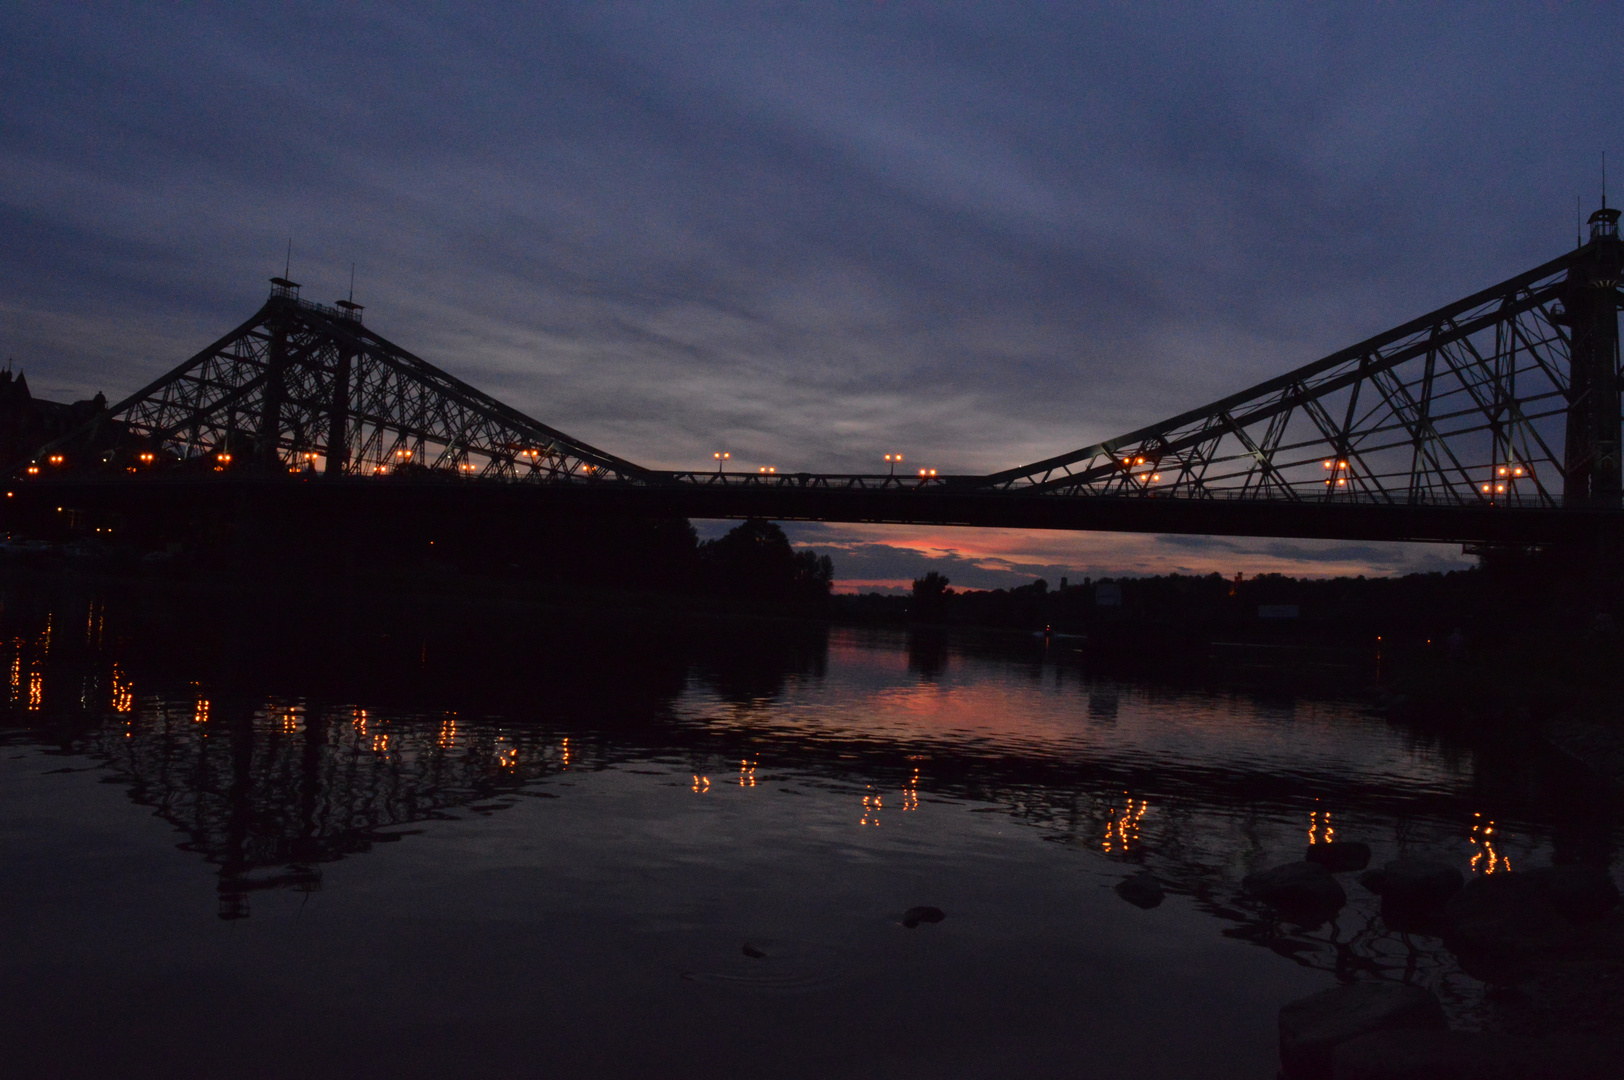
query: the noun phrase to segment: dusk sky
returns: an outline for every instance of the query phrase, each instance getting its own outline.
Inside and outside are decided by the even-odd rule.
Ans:
[[[1600,158],[1618,129],[1624,12],[1609,5],[1089,5],[1044,3],[687,3],[106,6],[9,4],[0,10],[0,347],[45,398],[122,397],[252,315],[292,243],[292,275],[310,300],[342,298],[356,264],[356,297],[377,332],[545,422],[647,467],[703,468],[724,448],[736,467],[881,472],[886,451],[944,472],[986,472],[1076,448],[1233,392],[1552,258],[1572,244],[1576,195],[1586,216],[1600,201]],[[931,567],[972,588],[1121,572],[1388,573],[1468,565],[1455,547],[823,525],[792,527],[792,536],[834,556],[841,580],[901,584]]]

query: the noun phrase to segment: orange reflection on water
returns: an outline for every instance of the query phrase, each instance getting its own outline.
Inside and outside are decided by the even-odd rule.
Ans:
[[[882,798],[877,794],[865,794],[862,799],[863,813],[859,823],[861,827],[871,825],[878,827],[880,823],[879,818],[879,812],[882,808]],[[868,785],[871,789],[873,785]]]
[[[367,734],[368,717],[367,710],[358,708],[354,710],[352,721],[352,725],[358,735],[363,736]]]
[[[560,756],[560,766],[561,770],[567,770],[570,764],[571,754],[568,737],[564,737],[562,741]]]
[[[738,781],[740,787],[752,787],[756,786],[755,770],[757,762],[743,758],[740,763],[740,771]]]
[[[441,723],[437,738],[437,745],[442,749],[450,749],[454,747],[457,734],[457,726],[455,714],[448,714]]]
[[[132,682],[124,674],[119,667],[115,664],[112,671],[112,706],[115,712],[123,713],[130,712],[133,708],[134,699]],[[31,708],[37,707],[31,686]]]
[[[1135,800],[1128,792],[1124,792],[1126,802],[1123,810],[1119,812],[1115,807],[1109,808],[1106,832],[1103,841],[1103,849],[1107,854],[1115,851],[1125,853],[1140,840],[1140,821],[1148,808],[1147,800]]]
[[[906,812],[918,809],[919,802],[918,795],[918,788],[920,776],[920,769],[916,765],[912,775],[904,786],[903,793],[902,811]]]
[[[1473,813],[1475,821],[1469,839],[1473,846],[1477,849],[1470,861],[1470,869],[1475,872],[1480,871],[1485,874],[1492,874],[1496,872],[1511,872],[1509,857],[1498,854],[1494,846],[1495,822],[1483,819],[1481,814]]]
[[[205,698],[199,698],[196,703],[194,708],[193,723],[206,723],[210,717],[210,711],[211,705],[209,700]]]
[[[704,777],[694,774],[693,779],[692,790],[694,793],[701,794],[708,792],[710,785],[709,777]]]
[[[1327,844],[1333,842],[1334,829],[1331,823],[1331,813],[1327,810],[1322,810],[1316,807],[1311,813],[1308,841],[1310,845],[1319,844]]]

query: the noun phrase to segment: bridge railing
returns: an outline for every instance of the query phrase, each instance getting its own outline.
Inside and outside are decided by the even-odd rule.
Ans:
[[[691,472],[663,472],[656,475],[673,482],[688,485],[732,487],[736,488],[868,490],[873,491],[941,490],[951,482],[973,483],[979,478],[971,476],[920,476],[881,474],[836,474],[801,472],[746,473],[742,472],[695,471]]]
[[[864,493],[878,495],[936,497],[949,496],[1002,501],[1131,502],[1149,500],[1161,503],[1209,503],[1383,507],[1446,507],[1558,511],[1569,508],[1551,492],[1452,492],[1391,495],[1380,491],[1339,490],[1333,493],[1309,489],[1287,498],[1278,490],[1177,487],[1062,492],[991,486],[979,475],[917,476],[796,472],[764,473],[697,471],[649,472],[634,478],[601,475],[597,470],[553,477],[481,475],[453,467],[414,466],[375,475],[347,474],[343,483],[425,484],[464,484],[484,486],[561,486],[678,488],[789,493]],[[79,483],[208,482],[250,478],[273,479],[249,464],[242,469],[229,462],[204,471],[184,465],[213,465],[213,458],[188,462],[154,462],[152,454],[131,458],[126,467],[105,467],[82,472],[53,457],[21,469],[9,482],[24,485],[50,481]],[[322,477],[319,468],[291,467],[287,479],[313,480]],[[1601,507],[1579,506],[1574,509],[1594,510]]]
[[[1339,490],[1331,493],[1313,489],[1300,491],[1295,498],[1283,497],[1278,490],[1175,487],[1131,490],[1060,492],[988,487],[985,477],[974,475],[941,475],[929,477],[882,474],[824,474],[804,472],[761,473],[694,471],[656,473],[659,478],[687,486],[766,490],[814,490],[973,495],[1017,499],[1147,499],[1186,502],[1211,501],[1317,505],[1469,507],[1554,510],[1563,508],[1558,496],[1541,492],[1388,494],[1380,491]]]

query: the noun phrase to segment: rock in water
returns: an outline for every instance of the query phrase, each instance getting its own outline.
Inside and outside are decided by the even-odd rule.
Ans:
[[[1279,1011],[1280,1056],[1284,1074],[1290,1080],[1321,1080],[1330,1076],[1334,1048],[1355,1038],[1375,1032],[1402,1029],[1444,1029],[1448,1025],[1438,1000],[1424,988],[1388,982],[1370,981],[1340,986],[1288,1004]]]
[[[1334,913],[1346,903],[1346,894],[1327,869],[1321,864],[1304,861],[1281,865],[1246,876],[1242,881],[1242,890],[1245,895],[1270,905],[1291,916],[1322,916]]]
[[[1563,916],[1576,923],[1587,922],[1605,915],[1620,903],[1619,889],[1605,870],[1594,866],[1579,864],[1563,864],[1526,872],[1529,877],[1538,879],[1552,903]]]
[[[1526,972],[1527,966],[1574,935],[1572,923],[1561,911],[1547,877],[1532,873],[1501,873],[1475,878],[1447,902],[1443,910],[1444,942],[1457,955],[1469,974],[1487,981],[1511,980]]]
[[[1353,1038],[1336,1046],[1332,1054],[1332,1077],[1336,1080],[1528,1080],[1530,1076],[1549,1075],[1530,1069],[1537,1057],[1525,1044],[1504,1036],[1484,1033],[1418,1029],[1413,1028],[1378,1032]]]
[[[1439,917],[1446,902],[1462,888],[1464,880],[1459,870],[1447,864],[1422,860],[1399,860],[1387,863],[1383,870],[1381,915],[1391,928],[1402,930],[1425,927]]]
[[[945,917],[945,913],[938,908],[930,906],[918,906],[908,909],[902,916],[902,925],[910,929],[915,928],[923,923],[940,923]]]
[[[744,956],[757,959],[764,958],[768,955],[765,952],[747,942],[742,946],[742,952]]]
[[[1370,863],[1371,849],[1366,843],[1351,841],[1333,841],[1308,845],[1305,857],[1307,861],[1318,863],[1333,872],[1341,872],[1363,870]]]
[[[1164,891],[1156,877],[1148,871],[1141,871],[1121,881],[1114,887],[1119,896],[1131,904],[1144,909],[1150,909],[1159,905],[1164,899]]]

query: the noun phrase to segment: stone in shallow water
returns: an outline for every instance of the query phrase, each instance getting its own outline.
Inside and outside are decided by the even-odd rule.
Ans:
[[[1242,881],[1242,890],[1245,895],[1275,907],[1288,914],[1330,914],[1340,909],[1346,903],[1346,894],[1327,869],[1320,864],[1303,861],[1274,867],[1248,875]]]
[[[1526,974],[1529,966],[1574,936],[1573,924],[1559,909],[1547,878],[1535,873],[1499,873],[1473,879],[1443,907],[1445,945],[1454,952],[1470,975],[1492,982],[1513,980]]]
[[[1463,887],[1464,879],[1459,870],[1445,863],[1423,860],[1405,860],[1388,862],[1383,870],[1381,887],[1383,920],[1396,930],[1422,927],[1437,919],[1447,901]]]
[[[1528,871],[1528,876],[1539,880],[1552,903],[1563,916],[1575,922],[1587,922],[1602,917],[1620,903],[1620,891],[1606,871],[1598,867],[1580,864],[1562,864]]]
[[[1332,1052],[1332,1080],[1519,1080],[1549,1074],[1530,1071],[1533,1056],[1522,1042],[1489,1033],[1417,1029],[1386,1030],[1353,1038],[1336,1046]]]
[[[1279,1012],[1280,1059],[1287,1080],[1309,1080],[1331,1076],[1332,1050],[1351,1039],[1374,1032],[1409,1028],[1444,1029],[1447,1025],[1440,1003],[1424,988],[1395,983],[1372,981],[1340,986],[1285,1005]]]
[[[1333,872],[1341,872],[1362,870],[1369,864],[1372,849],[1365,843],[1353,841],[1333,841],[1308,845],[1305,856],[1307,861],[1318,863]]]
[[[1144,909],[1157,907],[1164,899],[1164,890],[1154,875],[1148,871],[1141,871],[1121,881],[1114,887],[1119,896],[1131,904]]]
[[[916,906],[903,913],[901,922],[904,927],[912,929],[923,923],[939,923],[945,919],[945,913],[938,908],[931,906]]]

